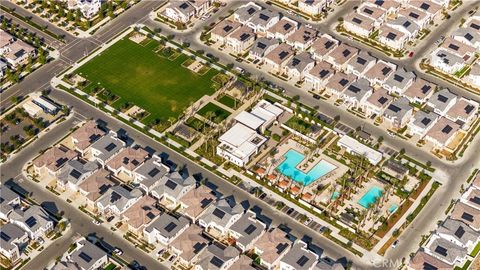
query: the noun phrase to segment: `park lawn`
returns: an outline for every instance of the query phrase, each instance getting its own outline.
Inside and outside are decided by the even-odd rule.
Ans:
[[[195,102],[204,95],[210,95],[217,90],[212,79],[219,72],[211,68],[206,74],[201,76],[181,66],[184,61],[188,59],[187,55],[181,54],[172,61],[159,55],[154,51],[160,44],[153,40],[143,46],[124,38],[79,68],[76,72],[93,84],[97,84],[120,98],[112,105],[118,109],[124,102],[130,102],[148,111],[150,115],[142,121],[146,124],[150,121],[158,119],[164,122],[170,117],[178,117],[191,102]]]
[[[240,105],[240,101],[236,100],[238,101],[235,103],[235,99],[233,97],[226,95],[223,96],[217,101],[233,109],[235,109],[235,104],[238,107]]]
[[[206,118],[206,116],[207,112],[211,111],[215,113],[215,116],[211,119],[210,120],[217,124],[219,123],[228,117],[230,114],[229,112],[212,103],[208,103],[197,112],[200,115]]]

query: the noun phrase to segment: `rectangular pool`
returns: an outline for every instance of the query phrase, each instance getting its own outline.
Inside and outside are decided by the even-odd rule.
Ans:
[[[277,167],[277,170],[284,175],[289,177],[295,181],[302,184],[306,186],[315,181],[321,177],[332,171],[336,169],[336,166],[324,160],[322,160],[316,164],[312,169],[305,173],[296,167],[304,160],[305,156],[297,151],[291,149],[286,152],[285,156],[285,160]]]
[[[381,197],[382,193],[383,193],[383,189],[379,188],[380,187],[373,186],[362,196],[358,202],[361,206],[367,209],[369,208],[370,204],[373,204],[376,200],[377,198]]]

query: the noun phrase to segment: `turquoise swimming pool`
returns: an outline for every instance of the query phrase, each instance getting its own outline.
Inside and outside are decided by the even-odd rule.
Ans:
[[[296,182],[300,183],[306,186],[335,169],[336,169],[336,166],[324,160],[322,160],[315,165],[311,170],[306,173],[297,168],[297,167],[305,157],[304,155],[292,149],[291,149],[285,153],[285,159],[277,168],[278,171],[282,173],[282,174],[291,178]]]
[[[374,186],[373,186],[362,196],[358,202],[361,206],[367,209],[368,209],[370,204],[374,203],[376,199],[380,197],[382,195],[383,191],[381,188]]]
[[[339,197],[340,193],[338,191],[334,191],[331,197],[331,200],[335,200]]]
[[[388,212],[391,213],[392,213],[397,210],[398,206],[397,204],[393,204],[388,208]]]

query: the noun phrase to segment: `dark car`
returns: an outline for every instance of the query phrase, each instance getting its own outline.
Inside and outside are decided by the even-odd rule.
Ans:
[[[295,209],[291,208],[285,213],[288,215],[290,215],[294,210]]]
[[[313,97],[314,98],[318,100],[321,98],[318,94],[314,94]]]

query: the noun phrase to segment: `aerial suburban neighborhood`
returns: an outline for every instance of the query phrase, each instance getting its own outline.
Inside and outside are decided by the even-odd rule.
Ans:
[[[379,269],[406,270],[480,270],[480,35],[480,1],[443,0],[242,0],[128,0],[3,0],[0,9],[0,269],[25,270],[215,269],[304,270]]]

